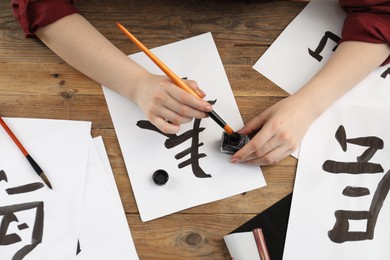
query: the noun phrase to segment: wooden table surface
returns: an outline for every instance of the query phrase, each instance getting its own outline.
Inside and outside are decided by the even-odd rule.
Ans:
[[[230,259],[229,254],[223,240],[223,236],[229,233],[292,191],[297,161],[290,157],[273,166],[262,167],[267,183],[266,187],[218,201],[186,210],[155,220],[143,223],[140,219],[123,159],[104,96],[100,85],[72,68],[54,54],[37,39],[26,39],[12,14],[9,0],[0,0],[0,114],[5,117],[47,118],[54,119],[84,120],[92,122],[92,136],[103,135],[103,137],[128,221],[140,259]],[[108,38],[126,54],[138,52],[136,48],[114,25],[118,21],[130,29],[150,48],[174,42],[207,32],[212,32],[234,94],[244,121],[247,121],[276,102],[289,95],[253,69],[253,65],[282,31],[299,13],[306,6],[307,2],[298,1],[188,0],[80,0],[76,4],[82,14]]]

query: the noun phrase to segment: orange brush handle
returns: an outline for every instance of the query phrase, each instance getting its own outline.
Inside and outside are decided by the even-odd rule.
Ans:
[[[25,157],[29,155],[27,151],[19,141],[17,138],[10,129],[7,125],[3,120],[0,116],[0,123],[7,133],[18,147],[21,150]]]
[[[132,34],[124,27],[120,23],[116,23],[118,27],[132,42],[152,60],[171,80],[173,83],[185,91],[200,99],[203,99],[191,88],[178,76],[169,68],[156,56],[145,46]],[[208,115],[224,129],[229,135],[233,135],[235,133],[230,126],[226,124],[226,123],[214,110],[208,113]]]
[[[179,77],[169,68],[157,57],[144,45],[133,35],[124,27],[121,24],[117,23],[118,28],[143,52],[164,72],[175,84],[184,90],[190,93],[196,97],[201,98],[195,91],[186,84],[185,84],[183,80]]]

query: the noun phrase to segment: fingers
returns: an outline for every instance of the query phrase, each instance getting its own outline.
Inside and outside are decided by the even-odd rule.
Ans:
[[[286,150],[284,149],[286,148],[281,146],[273,150],[269,153],[259,158],[255,158],[251,160],[245,161],[244,163],[248,164],[265,166],[280,162],[283,159],[290,155],[293,152],[290,150]]]
[[[258,150],[262,149],[263,152],[267,152],[271,147],[269,143],[267,148],[263,146],[272,138],[272,137],[274,133],[273,132],[268,130],[268,126],[266,124],[256,135],[253,139],[248,142],[245,146],[238,151],[232,156],[231,161],[233,163],[241,162],[247,160],[248,156],[255,155]],[[254,124],[249,125],[249,124],[250,123],[246,124],[244,128],[240,129],[239,133],[242,134],[248,134],[252,132],[248,130],[254,129]],[[257,117],[250,121],[253,122],[255,121],[261,124],[260,118],[258,117]],[[250,132],[246,132],[246,130],[248,131]],[[248,159],[252,159],[251,157]]]
[[[289,135],[284,131],[275,131],[275,129],[269,125],[266,124],[255,136],[254,138],[232,156],[231,161],[233,163],[243,163],[261,165],[263,166],[272,164],[280,161],[292,153],[296,149],[297,145],[296,145],[293,137]],[[253,125],[248,127],[249,130]],[[257,122],[261,124],[261,121],[257,121]]]
[[[155,117],[149,120],[154,125],[160,130],[164,133],[169,134],[173,134],[177,133],[180,129],[180,125],[174,124],[167,121],[160,117]]]
[[[192,119],[192,117],[183,116],[173,110],[169,109],[165,107],[161,107],[159,110],[158,117],[160,117],[173,124],[174,124],[178,125],[187,123],[191,121]]]
[[[204,118],[207,116],[206,113],[212,110],[212,106],[207,102],[196,97],[176,87],[169,90],[168,94],[169,94],[171,98],[165,102],[164,106],[174,112],[183,117],[192,118]]]
[[[206,101],[194,96],[191,94],[179,88],[175,85],[171,84],[167,90],[168,93],[172,98],[168,100],[165,105],[168,108],[174,111],[180,115],[185,117],[196,118],[202,118],[206,117],[206,112],[212,111],[212,106]]]
[[[203,98],[207,95],[202,91],[204,90],[201,90],[196,82],[192,80],[185,80],[186,84],[190,87],[198,94],[200,98]]]
[[[143,99],[139,102],[149,120],[164,133],[177,133],[180,128],[180,124],[188,123],[194,118],[203,118],[207,117],[206,112],[212,111],[212,106],[207,102],[193,95],[178,87],[165,77],[159,77],[157,84],[154,85],[148,95],[145,95]],[[204,97],[205,93],[199,88],[196,82],[187,80],[186,82],[200,97]]]
[[[240,157],[236,157],[238,152],[232,157],[232,162],[235,163],[239,162],[243,163],[259,165],[263,166],[270,165],[276,163],[280,161],[289,155],[295,150],[275,136],[267,142],[262,146],[257,149],[253,149],[253,144],[252,146],[249,142],[246,146],[248,145],[250,146],[249,150],[249,154],[244,154],[247,156],[240,159]],[[247,148],[244,146],[239,152],[245,148]]]

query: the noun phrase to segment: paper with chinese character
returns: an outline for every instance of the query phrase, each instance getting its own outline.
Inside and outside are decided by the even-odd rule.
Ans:
[[[260,168],[241,164],[233,164],[229,162],[230,156],[219,151],[220,141],[223,130],[211,118],[196,120],[182,126],[180,132],[176,135],[165,135],[155,129],[136,105],[107,88],[103,88],[130,179],[141,218],[144,222],[185,209],[214,201],[264,186],[265,182]],[[214,109],[234,130],[242,127],[243,123],[230,86],[211,33],[198,36],[156,48],[152,50],[165,64],[181,77],[196,80],[199,85],[206,93],[206,99],[214,103]],[[143,53],[139,53],[130,56],[138,63],[153,73],[163,75],[156,65]],[[160,169],[167,171],[169,175],[169,180],[164,186],[157,186],[152,179],[153,172]]]
[[[358,106],[336,105],[319,119],[310,129],[302,143],[295,182],[284,253],[284,260],[307,259],[359,259],[363,260],[367,259],[384,260],[390,259],[390,251],[388,250],[390,209],[388,192],[390,188],[390,110],[378,108]]]
[[[83,259],[89,260],[90,259],[115,259],[117,260],[138,259],[137,255],[127,221],[120,199],[104,145],[101,136],[90,140],[89,150],[89,156],[87,178],[83,203],[83,207],[81,219],[80,238],[80,251],[77,257],[78,260]]]
[[[6,119],[4,119],[24,146],[45,172],[53,187],[53,191],[46,187],[21,152],[2,128],[0,130],[0,250],[0,259],[74,259],[79,233],[81,211],[87,165],[91,123],[70,121],[34,119]]]
[[[341,32],[346,13],[339,5],[339,0],[311,0],[305,8],[286,28],[282,33],[256,63],[253,68],[262,74],[291,95],[304,86],[327,61],[334,51],[341,36]],[[390,66],[384,66],[378,68],[362,81],[353,89],[341,98],[338,102],[350,104],[364,105],[390,108],[390,102],[387,101],[390,94]]]

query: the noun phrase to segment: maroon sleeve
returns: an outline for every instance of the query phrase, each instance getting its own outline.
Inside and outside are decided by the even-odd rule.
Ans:
[[[18,20],[21,26],[24,31],[26,37],[32,37],[35,33],[38,28],[43,27],[52,23],[68,15],[78,12],[74,5],[72,0],[11,0],[12,7],[14,15]]]
[[[347,13],[342,32],[342,41],[360,41],[374,43],[386,43],[390,44],[390,1],[378,0],[340,0],[340,5]],[[389,56],[382,65],[390,63],[390,56]]]

